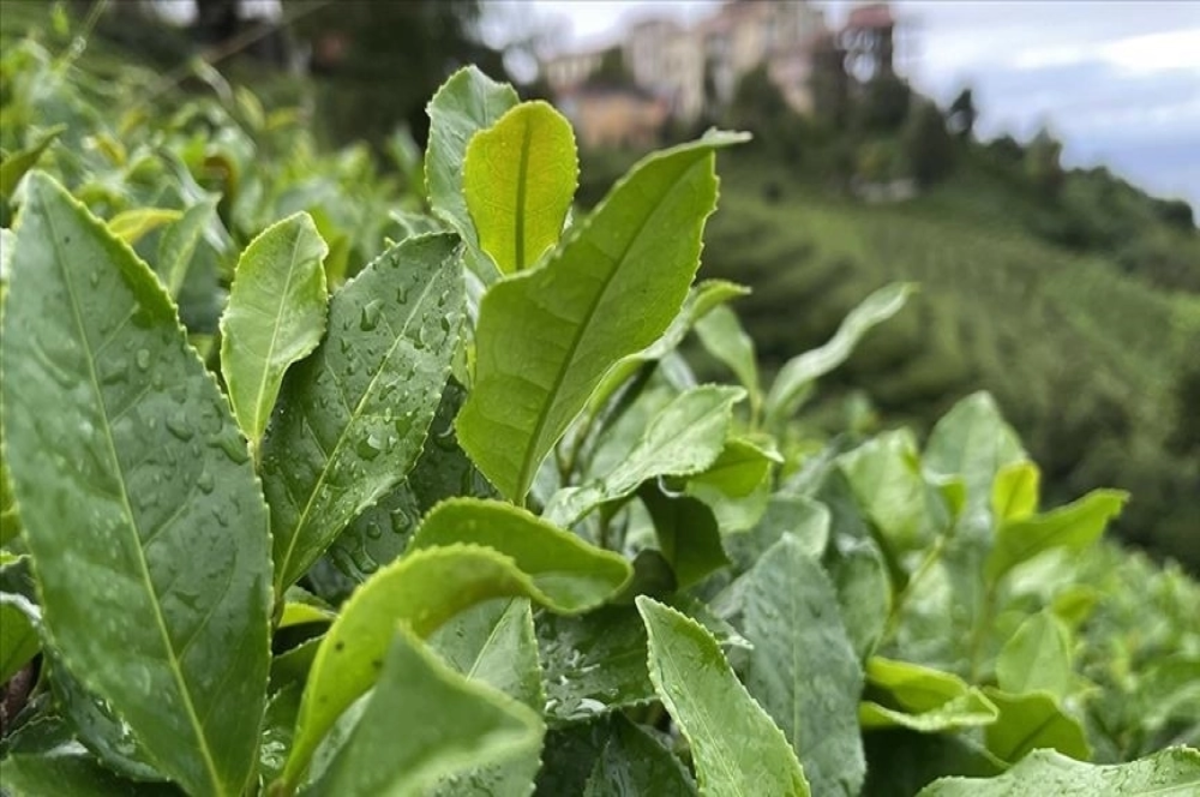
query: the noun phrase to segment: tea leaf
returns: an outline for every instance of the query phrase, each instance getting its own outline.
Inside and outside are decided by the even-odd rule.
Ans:
[[[543,733],[539,716],[528,707],[451,670],[432,653],[417,635],[402,627],[395,631],[375,688],[355,728],[318,783],[309,792],[314,795],[344,795],[348,797],[370,797],[374,795],[423,795],[439,778],[536,752]]]
[[[173,304],[147,266],[50,178],[34,173],[20,218],[3,334],[5,441],[13,464],[12,479],[39,579],[45,626],[67,669],[122,716],[164,771],[193,793],[240,795],[251,770],[265,697],[270,603],[267,517],[245,444],[216,385],[186,341]]]
[[[912,663],[890,660],[875,656],[868,661],[866,671],[869,698],[859,705],[859,718],[863,728],[878,728],[898,726],[929,733],[988,724],[996,721],[998,714],[996,706],[976,688],[967,684],[955,675]]]
[[[858,702],[863,685],[863,673],[838,611],[836,592],[823,570],[790,534],[785,534],[746,575],[743,630],[752,645],[744,677],[746,687],[781,728],[802,764],[806,777],[815,793],[858,795],[866,770],[857,714]]]
[[[460,614],[441,627],[430,640],[430,644],[454,670],[472,681],[487,685],[522,703],[541,716],[545,700],[531,605],[527,598],[489,600]],[[455,797],[524,797],[530,793],[540,765],[539,749],[533,748],[495,765],[473,767],[439,783],[432,793]]]
[[[640,441],[613,470],[596,481],[582,486],[565,488],[552,496],[544,514],[553,522],[568,527],[600,504],[626,497],[634,492],[644,481],[664,475],[685,476],[701,472],[715,463],[723,450],[731,421],[733,405],[745,397],[745,391],[734,387],[707,385],[684,392],[676,397],[648,421]]]
[[[1117,490],[1096,490],[1069,505],[1019,521],[1005,523],[997,530],[993,547],[986,560],[984,576],[991,583],[995,583],[1015,566],[1047,550],[1060,547],[1077,552],[1088,547],[1100,537],[1109,521],[1119,513],[1128,499],[1128,493]]]
[[[417,459],[447,378],[463,314],[464,290],[457,242],[452,235],[440,234],[408,239],[384,253],[335,295],[330,302],[328,334],[314,354],[287,372],[277,409],[263,442],[262,476],[271,514],[275,551],[276,594],[299,579],[350,521],[399,483]]]
[[[996,662],[996,677],[1001,689],[1011,693],[1021,693],[1040,690],[1048,693],[1061,701],[1073,685],[1069,632],[1064,623],[1046,609],[1027,618],[1004,645]]]
[[[584,797],[608,797],[615,794],[638,794],[659,797],[694,797],[697,793],[695,784],[679,760],[647,731],[618,714],[612,721],[612,731],[604,748],[597,760],[583,792]]]
[[[594,607],[618,592],[631,577],[631,568],[623,556],[585,543],[580,537],[560,529],[524,510],[503,502],[456,497],[437,505],[426,517],[410,542],[409,551],[449,546],[461,543],[488,547],[512,559],[516,565],[551,602],[574,613]]]
[[[425,159],[425,176],[428,194],[434,211],[448,221],[470,248],[479,249],[479,237],[464,195],[464,164],[469,144],[476,133],[491,127],[507,112],[519,103],[519,97],[511,85],[494,82],[473,65],[458,71],[445,82],[427,105],[430,126],[429,139]]]
[[[768,424],[773,426],[786,421],[806,398],[816,380],[840,366],[847,360],[862,337],[874,327],[892,317],[904,307],[908,298],[915,290],[915,286],[907,283],[897,283],[875,291],[845,317],[834,336],[821,347],[801,354],[786,363],[779,371],[766,398],[765,407]]]
[[[1078,760],[1088,760],[1092,754],[1082,726],[1078,721],[1064,713],[1050,693],[1034,692],[1023,694],[1013,694],[987,686],[984,691],[988,698],[999,710],[998,720],[985,728],[985,737],[988,750],[1004,762],[1015,763],[1032,751],[1041,748],[1051,748]]]
[[[786,739],[737,678],[713,638],[699,624],[684,615],[643,595],[636,602],[649,634],[649,675],[663,704],[690,743],[701,793],[728,796],[770,794],[808,797],[810,791],[805,775]]]
[[[222,339],[221,364],[233,411],[253,449],[257,450],[273,408],[286,370],[314,350],[325,333],[327,295],[322,261],[329,251],[308,214],[296,214],[266,229],[249,244],[239,260],[228,303],[220,323]]]
[[[1107,797],[1138,797],[1154,795],[1195,793],[1200,787],[1200,752],[1186,747],[1172,747],[1136,761],[1115,765],[1093,765],[1072,760],[1052,750],[1036,750],[1003,775],[987,779],[950,777],[938,780],[921,791],[919,797],[1039,797],[1050,794],[1060,797],[1093,797],[1098,794]]]
[[[620,359],[648,346],[665,331],[682,304],[699,263],[700,240],[705,220],[715,207],[714,149],[743,139],[726,133],[649,156],[621,181],[587,219],[576,225],[545,265],[512,277],[491,287],[482,300],[478,325],[474,388],[456,423],[461,444],[501,493],[515,502],[522,503],[543,459],[582,408],[609,368]]]
[[[531,266],[558,241],[577,186],[578,164],[574,138],[570,123],[549,104],[541,101],[519,104],[507,112],[493,125],[475,135],[468,144],[462,168],[463,193],[477,232],[481,248],[490,255],[502,274],[513,274]]]
[[[296,785],[315,747],[343,711],[375,681],[397,624],[406,624],[418,637],[425,638],[460,611],[493,597],[528,597],[557,611],[580,610],[577,603],[562,604],[539,589],[530,576],[522,572],[510,558],[490,549],[464,545],[417,550],[372,575],[352,596],[326,634],[313,661],[303,697],[292,750],[284,772],[287,782]]]

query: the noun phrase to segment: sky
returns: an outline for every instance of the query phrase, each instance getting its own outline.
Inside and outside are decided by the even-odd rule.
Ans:
[[[970,86],[981,114],[976,131],[987,139],[1006,132],[1026,141],[1045,125],[1064,143],[1064,160],[1071,166],[1104,165],[1154,195],[1183,197],[1200,208],[1200,0],[1043,0],[1037,3],[1014,0],[893,0],[892,5],[906,32],[899,45],[897,69],[921,91],[946,104],[964,87]],[[514,31],[542,31],[561,50],[618,43],[621,29],[633,19],[665,14],[688,24],[704,17],[720,4],[715,0],[491,0],[492,35],[500,39]],[[854,4],[849,0],[814,0],[833,25],[841,22]]]

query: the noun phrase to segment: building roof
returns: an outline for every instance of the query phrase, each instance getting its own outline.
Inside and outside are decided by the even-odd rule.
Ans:
[[[864,28],[873,29],[895,27],[895,21],[888,3],[881,2],[856,7],[851,10],[846,24],[846,28]]]

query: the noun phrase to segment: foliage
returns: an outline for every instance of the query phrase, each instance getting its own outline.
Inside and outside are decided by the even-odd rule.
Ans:
[[[117,140],[122,109],[92,105],[71,79],[39,97],[24,82],[45,79],[46,55],[30,44],[4,55],[16,115],[67,125],[17,177],[4,238],[1,417],[6,536],[0,560],[1,664],[38,682],[0,741],[0,780],[17,797],[61,792],[195,795],[578,794],[852,794],[871,789],[868,772],[942,793],[964,788],[950,776],[1000,775],[982,788],[1037,787],[1048,768],[1065,789],[1188,788],[1200,775],[1194,741],[1195,584],[1096,542],[1126,494],[1097,490],[1064,507],[1043,509],[1037,469],[987,393],[972,394],[946,413],[922,446],[908,430],[819,440],[802,436],[804,402],[874,326],[903,317],[910,286],[884,287],[849,315],[830,344],[797,356],[771,381],[727,302],[745,292],[727,283],[693,283],[707,220],[717,203],[716,155],[745,137],[720,131],[639,160],[596,208],[557,226],[576,160],[563,135],[542,189],[480,210],[470,195],[513,197],[524,170],[469,169],[473,154],[561,123],[548,106],[520,104],[476,69],[460,70],[430,104],[429,199],[389,218],[379,204],[414,199],[347,155],[281,154],[263,108],[262,126],[205,97],[186,116],[143,116]],[[254,202],[206,192],[197,179],[218,154],[234,169],[262,158]],[[741,385],[700,384],[680,347],[692,332]],[[1134,606],[1148,587],[1163,607],[1149,641]],[[1135,694],[1155,712],[1120,713],[1124,694]],[[1063,761],[1098,750],[1111,769]],[[197,115],[226,151],[190,131]],[[355,191],[305,191],[357,180]],[[144,225],[118,215],[153,211]],[[80,142],[109,137],[102,153]],[[1167,648],[1180,655],[1150,668]]]
[[[903,135],[905,147],[912,169],[913,176],[920,186],[928,186],[947,176],[953,168],[954,144],[946,126],[946,121],[936,105],[927,101],[920,103],[910,111]]]

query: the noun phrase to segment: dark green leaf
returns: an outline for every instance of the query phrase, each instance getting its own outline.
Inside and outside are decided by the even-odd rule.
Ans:
[[[13,754],[0,761],[0,780],[6,795],[13,797],[46,797],[50,795],[86,795],[90,797],[183,797],[180,788],[167,784],[144,784],[124,779],[101,766],[80,744],[68,743],[47,753],[39,754]]]
[[[820,566],[789,533],[784,535],[746,575],[743,631],[752,645],[744,677],[745,687],[774,720],[791,743],[813,792],[824,795],[858,795],[866,772],[857,712],[864,675],[840,617],[835,589]]]
[[[270,604],[267,517],[245,444],[215,383],[187,343],[171,301],[148,268],[53,181],[35,173],[21,214],[3,338],[5,433],[15,490],[40,582],[46,628],[66,667],[92,692],[109,701],[165,771],[192,792],[239,794],[250,774],[265,697]]]
[[[657,797],[695,797],[697,790],[690,776],[675,756],[645,730],[618,714],[612,721],[612,732],[597,760],[583,792],[584,797],[628,797],[632,795],[653,795]]]
[[[645,627],[634,607],[602,607],[579,617],[565,617],[546,614],[539,616],[537,624],[541,661],[548,698],[544,711],[551,725],[580,722],[618,709],[646,703],[654,698],[654,691],[647,672],[647,644]]]
[[[621,359],[649,345],[664,332],[682,305],[699,262],[700,241],[705,220],[715,207],[714,149],[743,139],[724,133],[646,157],[585,220],[578,223],[544,266],[522,273],[491,287],[482,300],[478,325],[474,387],[457,423],[460,442],[488,478],[510,499],[522,503],[544,458],[583,407],[609,368]]]
[[[696,583],[712,572],[728,564],[717,522],[708,506],[697,499],[685,496],[676,498],[668,497],[657,486],[648,485],[638,493],[652,518],[660,550],[674,572],[678,588],[684,589]]]
[[[312,356],[288,371],[277,410],[263,443],[262,473],[264,488],[271,510],[277,595],[297,580],[353,518],[384,496],[402,480],[418,456],[447,378],[463,314],[464,290],[457,243],[450,234],[409,239],[386,252],[331,298],[328,335]]]

